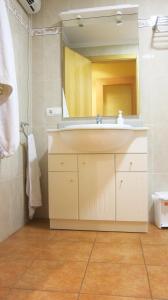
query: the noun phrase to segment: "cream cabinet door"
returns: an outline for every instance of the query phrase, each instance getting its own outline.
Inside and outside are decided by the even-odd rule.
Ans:
[[[114,154],[89,154],[87,155],[78,155],[79,179],[79,220],[115,220],[115,183],[114,160]]]
[[[148,219],[148,203],[147,180],[147,173],[141,172],[118,172],[116,175],[116,221],[141,221],[146,222]]]
[[[49,215],[50,219],[78,219],[78,188],[77,173],[75,172],[49,172]]]

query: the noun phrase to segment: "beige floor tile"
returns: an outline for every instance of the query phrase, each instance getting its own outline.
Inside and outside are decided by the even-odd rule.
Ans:
[[[113,296],[96,295],[93,295],[81,294],[79,298],[79,300],[148,300],[146,299],[150,300],[150,298],[145,298],[129,297]]]
[[[155,230],[157,231],[153,231],[145,234],[141,234],[141,240],[142,244],[152,245],[167,244],[168,244],[168,231],[162,230],[164,231],[160,230]]]
[[[94,241],[96,237],[96,232],[88,231],[80,231],[62,230],[54,230],[54,236],[53,236],[55,240],[61,241],[63,240],[76,242],[80,241],[89,242],[94,242]]]
[[[54,235],[54,231],[42,226],[36,227],[38,226],[26,226],[22,228],[22,229],[18,231],[9,238],[12,239],[18,239],[22,240],[29,239],[39,239],[37,240],[43,239],[41,240],[47,239],[47,240],[51,239]]]
[[[32,240],[30,239],[9,239],[1,243],[0,248],[0,257],[9,258],[14,260],[17,259],[35,259],[38,255],[40,250],[45,248],[49,243],[49,241],[43,240],[37,240],[33,238]]]
[[[147,267],[149,276],[151,291],[152,289],[152,297],[156,299],[168,299],[168,267],[166,266],[149,266]]]
[[[148,232],[150,233],[154,232],[158,232],[162,230],[160,229],[155,225],[153,224],[149,224],[148,227]]]
[[[6,241],[6,243],[10,244],[14,246],[18,246],[18,244],[22,245],[22,246],[26,245],[24,246],[35,246],[39,247],[37,246],[42,246],[49,242],[52,239],[50,238],[45,237],[43,239],[42,236],[37,236],[32,234],[32,239],[31,236],[31,232],[29,237],[25,236],[19,237],[13,237],[13,236]]]
[[[32,263],[32,261],[23,259],[15,260],[14,260],[7,258],[1,257],[0,260],[0,287],[13,287],[13,286],[20,277]]]
[[[77,300],[77,294],[69,294],[53,292],[37,291],[19,290],[13,289],[15,290],[12,290],[7,300]]]
[[[83,262],[61,262],[53,261],[35,260],[31,267],[22,277],[17,283],[15,287],[17,288],[30,289],[46,290],[51,291],[67,292],[76,293],[79,291],[86,267],[87,263]]]
[[[6,255],[10,255],[14,250],[16,247],[7,240],[7,241],[0,242],[0,258],[3,257],[6,253]]]
[[[7,295],[8,295],[10,290],[9,289],[0,287],[0,300],[6,300],[7,299]]]
[[[80,261],[88,261],[93,245],[93,243],[81,242],[64,242],[50,241],[46,247],[40,250],[38,255],[38,259],[49,260],[61,260]]]
[[[139,264],[144,264],[144,260],[142,252],[141,244],[137,242],[137,243],[128,242],[124,244],[119,242],[115,242],[113,243],[95,243],[91,257],[91,261],[100,262],[109,262],[118,263]]]
[[[121,243],[126,243],[126,242],[131,240],[136,242],[140,240],[140,234],[138,233],[130,233],[114,232],[97,232],[96,242],[104,242],[104,243],[108,242],[112,242],[117,241]]]
[[[145,266],[137,265],[122,264],[100,263],[90,263],[88,267],[82,288],[82,293],[86,293],[91,294],[96,291],[97,294],[108,295],[115,295],[135,297],[145,297],[149,298],[150,294],[147,276]]]
[[[143,245],[143,250],[145,259],[145,263],[149,265],[160,266],[158,265],[168,266],[168,245]]]

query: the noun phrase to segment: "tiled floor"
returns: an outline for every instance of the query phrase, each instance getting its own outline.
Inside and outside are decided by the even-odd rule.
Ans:
[[[0,300],[123,300],[164,299],[168,299],[168,230],[160,230],[150,224],[148,234],[136,233],[93,232],[49,230],[47,223],[33,222],[22,229],[5,241],[0,244]]]

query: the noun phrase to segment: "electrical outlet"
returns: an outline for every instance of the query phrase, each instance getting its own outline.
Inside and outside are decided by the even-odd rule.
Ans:
[[[62,113],[62,108],[60,107],[48,107],[46,110],[47,116],[50,117],[54,117],[55,116],[63,114]]]

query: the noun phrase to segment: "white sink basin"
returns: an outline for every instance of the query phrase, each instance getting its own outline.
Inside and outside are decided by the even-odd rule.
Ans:
[[[77,124],[79,125],[75,124],[77,125],[70,125],[61,129],[62,130],[63,130],[82,129],[80,130],[85,129],[90,129],[88,130],[93,129],[129,129],[133,127],[130,125],[122,124],[124,125],[116,124]]]
[[[129,125],[107,124],[84,124],[80,125],[71,125],[67,127],[57,130],[57,133],[62,142],[72,149],[81,152],[94,152],[113,151],[123,146],[127,143],[131,142],[133,138],[134,134],[134,128]]]

